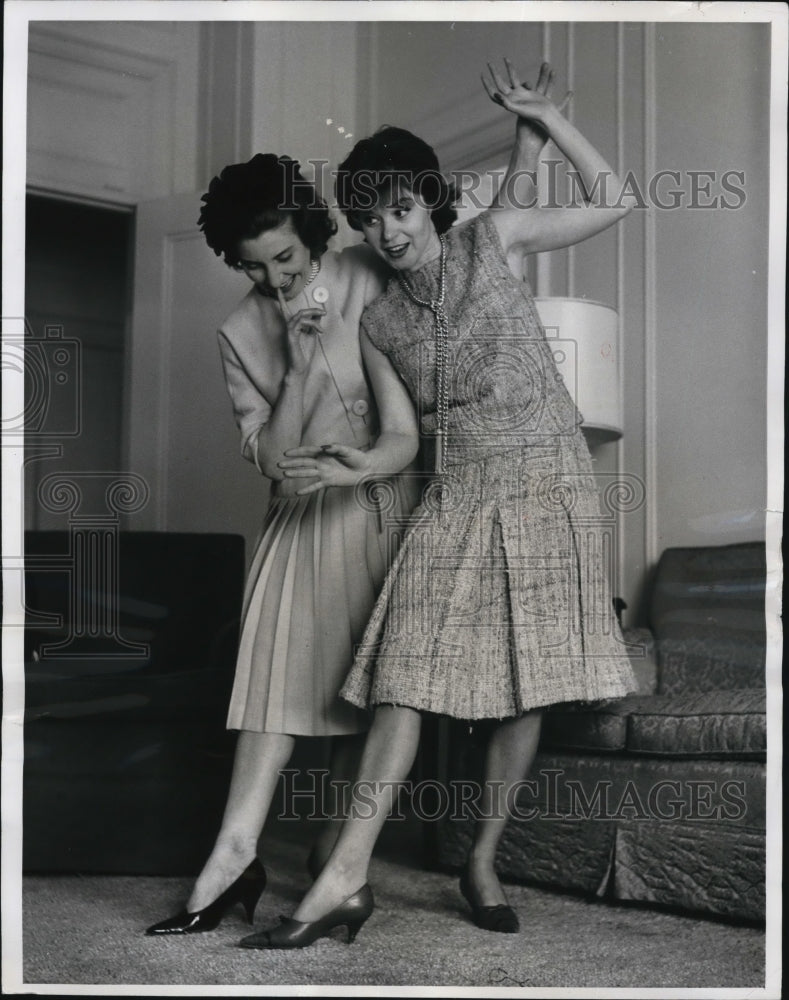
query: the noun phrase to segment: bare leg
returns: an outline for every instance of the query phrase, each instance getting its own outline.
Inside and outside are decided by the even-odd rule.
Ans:
[[[342,783],[346,783],[350,787],[358,774],[365,741],[366,733],[346,735],[332,738],[329,771],[330,780],[338,783],[338,792],[336,797],[332,796],[324,804],[324,808],[330,810],[329,816],[322,826],[312,848],[312,857],[319,868],[324,867],[338,839],[344,818],[342,813],[343,799],[341,791]]]
[[[413,763],[418,746],[421,721],[420,712],[401,706],[381,705],[376,708],[374,720],[365,745],[356,785],[360,794],[351,795],[349,817],[342,825],[342,830],[327,865],[294,914],[295,920],[307,922],[319,919],[366,883],[369,863],[375,843],[396,798],[399,783],[405,781]]]
[[[532,765],[537,750],[542,714],[538,711],[532,711],[518,718],[505,720],[497,726],[491,737],[486,756],[485,779],[481,801],[482,818],[477,821],[468,863],[469,881],[479,895],[481,906],[491,906],[507,903],[494,869],[496,850],[510,814],[508,792],[515,783],[523,779]]]
[[[241,731],[238,738],[230,787],[222,823],[214,848],[196,882],[186,908],[191,914],[211,904],[241,873],[256,856],[257,844],[271,804],[280,772],[290,758],[295,742],[294,737],[282,734]]]

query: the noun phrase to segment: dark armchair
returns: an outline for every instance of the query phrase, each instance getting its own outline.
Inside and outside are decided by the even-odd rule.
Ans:
[[[23,865],[25,870],[165,874],[186,874],[198,871],[215,837],[229,779],[234,737],[223,728],[235,661],[244,577],[244,538],[228,534],[183,534],[163,532],[28,532],[25,541],[26,626],[25,655],[26,693],[23,804]]]

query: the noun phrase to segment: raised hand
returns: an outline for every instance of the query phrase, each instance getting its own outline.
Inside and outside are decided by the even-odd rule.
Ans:
[[[516,137],[522,150],[530,148],[539,153],[547,141],[549,136],[542,122],[548,108],[555,108],[550,98],[555,75],[548,62],[541,63],[537,81],[533,89],[527,82],[521,82],[510,60],[505,57],[506,79],[489,62],[488,67],[490,81],[483,73],[481,80],[490,99],[516,115],[518,119]],[[569,90],[556,109],[562,113],[573,96]]]
[[[371,464],[369,454],[353,447],[336,444],[317,446],[302,446],[285,452],[286,458],[277,463],[286,478],[304,478],[317,479],[315,482],[297,491],[297,495],[306,495],[330,486],[347,486],[356,485],[370,470]]]
[[[509,62],[505,60],[506,78],[489,63],[489,78],[483,74],[482,82],[490,99],[518,117],[518,128],[532,128],[528,141],[532,143],[543,142],[549,138],[565,158],[581,185],[585,205],[550,206],[540,205],[536,199],[499,199],[493,219],[506,255],[537,253],[572,245],[592,236],[618,221],[630,210],[631,205],[622,199],[623,184],[608,162],[562,113],[572,95],[569,91],[558,106],[549,98],[554,75],[547,63],[542,64],[535,89],[519,79]]]

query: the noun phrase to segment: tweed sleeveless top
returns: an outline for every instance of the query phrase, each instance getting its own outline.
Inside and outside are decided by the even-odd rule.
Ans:
[[[486,212],[447,233],[446,297],[449,332],[448,346],[449,398],[446,451],[446,464],[531,445],[556,444],[558,438],[575,436],[582,420],[556,367],[527,282],[516,281],[510,271],[490,212]],[[429,440],[436,434],[435,336],[431,313],[411,300],[397,279],[392,279],[384,295],[365,310],[360,324],[373,344],[388,356],[405,382],[418,409],[421,433]],[[434,260],[408,277],[417,297],[429,300],[438,293],[439,261]]]

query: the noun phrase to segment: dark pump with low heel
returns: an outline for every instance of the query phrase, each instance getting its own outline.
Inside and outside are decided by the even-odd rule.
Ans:
[[[319,938],[324,936],[335,927],[346,926],[348,944],[353,942],[359,930],[374,910],[374,898],[368,883],[320,919],[309,922],[303,922],[284,917],[280,918],[280,924],[268,930],[264,930],[242,939],[239,943],[240,947],[256,949],[291,949],[307,947]]]
[[[199,933],[215,929],[231,907],[237,903],[241,903],[245,911],[248,922],[252,924],[256,905],[266,885],[266,872],[257,857],[238,878],[212,903],[203,909],[192,913],[184,909],[172,917],[149,927],[146,931],[146,935],[167,935]]]
[[[481,905],[475,898],[475,894],[470,884],[467,868],[461,875],[459,889],[471,908],[473,921],[477,927],[485,930],[503,933],[517,933],[520,928],[519,921],[516,913],[509,905],[503,904],[488,906]]]

